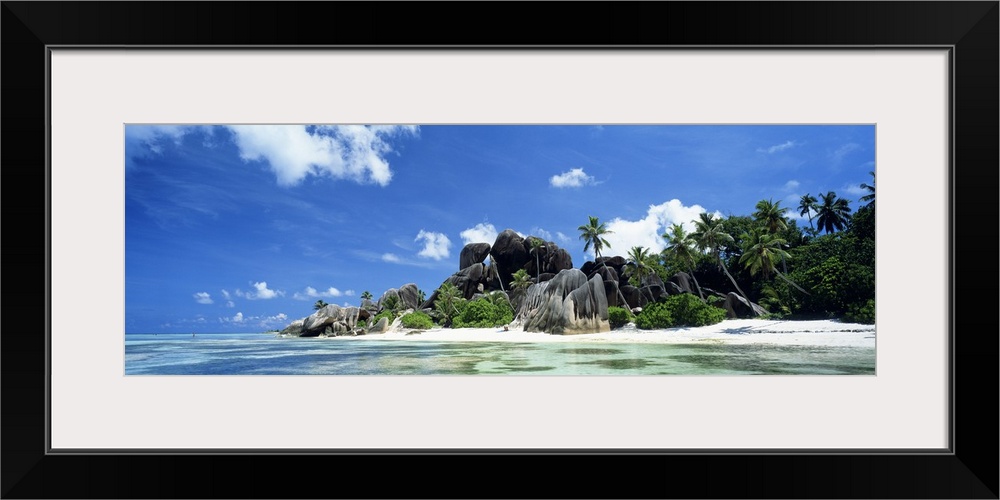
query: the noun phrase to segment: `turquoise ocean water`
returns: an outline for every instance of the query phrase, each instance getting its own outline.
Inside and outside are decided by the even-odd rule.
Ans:
[[[575,343],[443,342],[356,339],[280,338],[271,334],[251,333],[227,334],[130,334],[125,335],[125,375],[483,375],[494,376],[529,375],[875,375],[875,348],[798,346],[701,344]]]

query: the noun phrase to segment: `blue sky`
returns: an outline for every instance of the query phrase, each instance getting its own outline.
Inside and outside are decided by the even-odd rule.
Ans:
[[[575,268],[594,256],[584,252],[577,228],[595,215],[613,231],[605,255],[625,254],[633,245],[662,250],[662,234],[673,223],[689,224],[701,211],[748,216],[761,198],[779,200],[796,219],[799,196],[834,191],[857,209],[861,183],[870,183],[875,159],[875,126],[734,126],[528,125],[320,126],[302,125],[168,126],[125,126],[125,216],[126,332],[254,332],[280,327],[311,313],[315,300],[356,306],[367,289],[377,298],[384,290],[413,282],[429,294],[457,269],[460,251],[467,242],[488,241],[507,228],[553,241],[570,252]]]

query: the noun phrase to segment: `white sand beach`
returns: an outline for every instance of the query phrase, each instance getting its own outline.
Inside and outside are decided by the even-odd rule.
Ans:
[[[536,342],[651,343],[671,344],[678,343],[758,344],[855,347],[875,347],[875,325],[844,323],[833,320],[790,321],[786,320],[732,319],[713,325],[703,327],[654,330],[640,330],[631,325],[608,332],[590,334],[560,335],[523,331],[520,326],[512,326],[507,332],[501,328],[477,328],[412,330],[399,327],[382,334],[371,334],[354,337],[329,337],[330,341],[358,339],[371,340],[442,341]]]

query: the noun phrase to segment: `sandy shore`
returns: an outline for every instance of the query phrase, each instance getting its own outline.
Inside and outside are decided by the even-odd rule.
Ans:
[[[706,327],[653,330],[640,330],[631,325],[604,333],[570,335],[557,335],[534,332],[525,332],[518,326],[504,332],[502,328],[480,328],[413,330],[405,329],[394,330],[383,334],[372,334],[355,337],[330,337],[331,340],[363,339],[368,340],[443,341],[540,342],[654,343],[707,343],[835,346],[854,347],[875,347],[875,325],[846,323],[830,320],[794,321],[750,319],[734,319]]]

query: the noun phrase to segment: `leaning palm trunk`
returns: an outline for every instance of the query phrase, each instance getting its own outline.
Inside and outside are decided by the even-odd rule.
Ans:
[[[702,301],[705,302],[705,298],[698,282],[693,272],[693,268],[689,268],[689,274],[694,282],[695,282],[696,288]]]
[[[756,314],[751,301],[747,295],[743,292],[729,272],[724,262],[718,257],[718,261],[724,271],[726,275],[740,294],[747,302],[748,307]]]
[[[498,267],[496,265],[496,261],[494,256],[492,256],[492,252],[488,254],[491,259],[490,265],[491,273],[495,275],[498,282],[502,291],[506,294],[503,284],[502,279],[500,276]]]
[[[806,294],[807,295],[812,295],[788,278],[782,273],[775,270],[775,272],[780,278],[793,286],[800,291]]]

